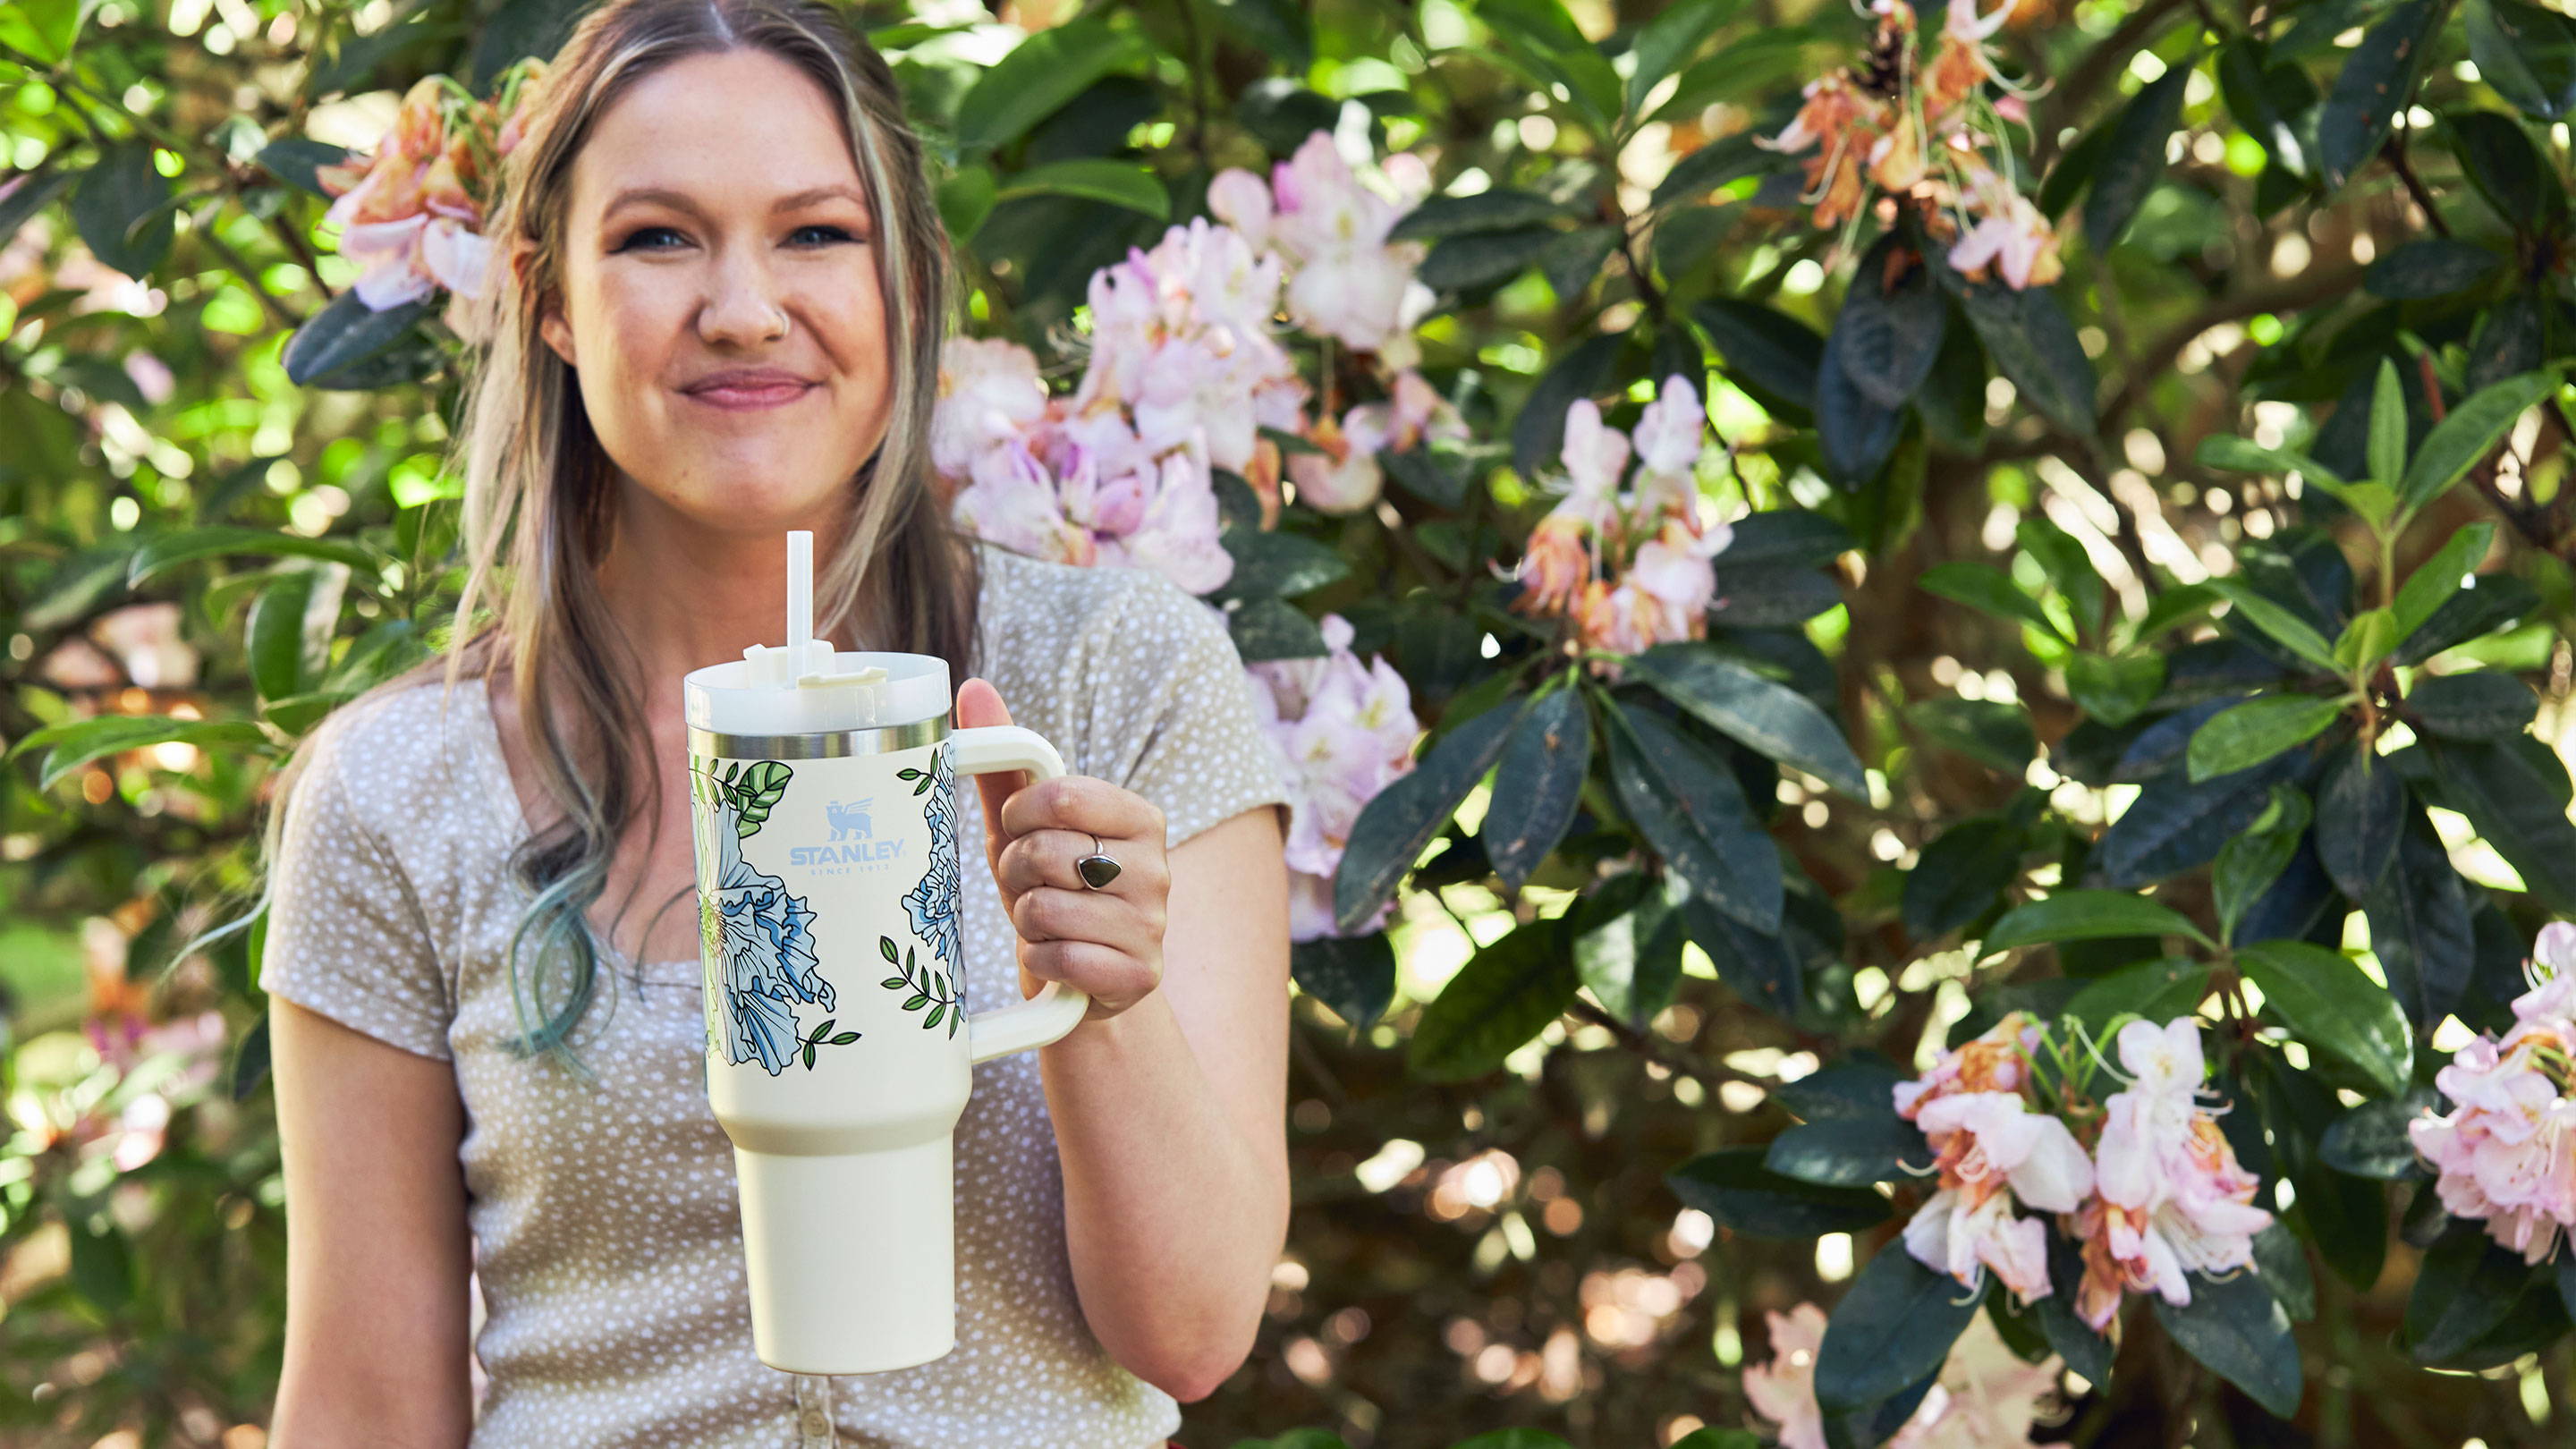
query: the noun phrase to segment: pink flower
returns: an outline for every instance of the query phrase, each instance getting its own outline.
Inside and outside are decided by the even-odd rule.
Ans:
[[[1582,398],[1568,406],[1559,456],[1577,498],[1605,499],[1617,489],[1632,451],[1629,436],[1604,424],[1598,406],[1590,398]]]
[[[1296,501],[1328,514],[1349,514],[1365,510],[1379,498],[1383,477],[1375,456],[1386,440],[1382,413],[1373,413],[1364,408],[1353,408],[1339,426],[1329,418],[1319,420],[1307,436],[1322,452],[1300,452],[1289,455],[1285,467],[1296,488]]]
[[[1412,768],[1412,748],[1420,732],[1405,680],[1380,656],[1364,667],[1350,649],[1353,627],[1336,613],[1319,621],[1328,652],[1324,657],[1259,662],[1247,666],[1262,723],[1277,752],[1291,813],[1284,855],[1292,872],[1292,940],[1339,935],[1332,915],[1331,884],[1359,812],[1376,794]],[[1376,930],[1387,914],[1383,909],[1376,922],[1364,923],[1360,933]]]
[[[2490,1237],[2536,1264],[2551,1256],[2562,1233],[2576,1228],[2576,1104],[2567,1094],[2570,1055],[2576,1048],[2576,983],[2576,926],[2557,921],[2542,930],[2528,968],[2539,979],[2512,1004],[2517,1023],[2500,1042],[2484,1034],[2468,1043],[2436,1074],[2436,1084],[2453,1106],[2447,1115],[2425,1115],[2408,1124],[2413,1145],[2438,1174],[2435,1191],[2453,1216],[2485,1221]]]
[[[1780,1449],[1825,1449],[1823,1418],[1814,1395],[1812,1374],[1829,1319],[1823,1310],[1812,1303],[1801,1302],[1788,1314],[1766,1312],[1772,1358],[1769,1364],[1748,1366],[1743,1373],[1744,1394],[1755,1411],[1776,1426]]]
[[[930,444],[934,468],[944,477],[966,476],[977,457],[1018,437],[1045,415],[1047,395],[1034,354],[1016,343],[959,336],[948,339],[943,346]]]
[[[1921,1110],[1942,1097],[1961,1092],[2021,1092],[2028,1076],[2024,1058],[2041,1044],[2044,1031],[2027,1012],[2011,1012],[1977,1038],[1945,1052],[1931,1070],[1916,1081],[1896,1084],[1892,1098],[1899,1117],[1918,1122]]]
[[[2064,1363],[2053,1355],[2038,1364],[2025,1363],[2004,1343],[1989,1317],[1980,1313],[1954,1343],[1934,1385],[1905,1424],[1888,1441],[1888,1449],[1995,1449],[2029,1445],[2032,1426],[2043,1405],[2054,1399]],[[1813,1303],[1800,1303],[1787,1314],[1767,1312],[1771,1362],[1748,1366],[1743,1372],[1743,1390],[1754,1412],[1774,1425],[1780,1449],[1820,1449],[1827,1443],[1813,1387],[1814,1368],[1828,1324],[1827,1315]]]
[[[1950,264],[1970,279],[1983,281],[1989,265],[1998,269],[2008,285],[2017,290],[2052,283],[2062,275],[2057,239],[2047,216],[1982,161],[1971,163],[1968,212],[1979,219],[1953,246],[1948,257]]]
[[[1297,268],[1287,283],[1286,307],[1291,319],[1308,332],[1336,338],[1355,350],[1375,353],[1390,366],[1411,366],[1415,351],[1411,330],[1437,298],[1413,276],[1427,250],[1422,242],[1387,242],[1387,233],[1427,188],[1427,177],[1415,166],[1388,165],[1381,180],[1391,197],[1370,188],[1338,150],[1330,133],[1317,131],[1273,171],[1266,239]],[[1260,214],[1242,183],[1229,183],[1223,198],[1225,213],[1261,225]]]
[[[1957,1092],[1924,1104],[1915,1118],[1936,1150],[1939,1190],[1917,1212],[1904,1231],[1905,1247],[1915,1258],[1973,1288],[1982,1282],[1981,1267],[1992,1267],[2024,1304],[2050,1294],[2045,1227],[2040,1219],[2017,1217],[2012,1210],[2017,1201],[2048,1211],[2072,1211],[2092,1186],[2092,1166],[2061,1119],[2029,1111],[2018,1092]]]
[[[2174,1305],[2190,1302],[2189,1272],[2216,1273],[2253,1265],[2251,1237],[2271,1224],[2272,1214],[2252,1205],[2260,1180],[2242,1168],[2216,1122],[2197,1102],[2204,1064],[2196,1020],[2185,1016],[2163,1026],[2133,1020],[2118,1035],[2118,1053],[2133,1085],[2108,1099],[2096,1154],[2097,1203],[2088,1203],[2074,1216],[2069,1229],[2083,1244],[2087,1272],[2078,1293],[2078,1313],[2099,1330],[2116,1311],[2121,1291],[2153,1289]]]

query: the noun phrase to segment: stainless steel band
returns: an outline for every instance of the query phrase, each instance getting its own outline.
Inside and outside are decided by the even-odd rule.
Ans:
[[[907,724],[793,735],[737,735],[690,727],[686,743],[692,755],[726,759],[815,759],[892,753],[937,743],[951,732],[946,715]]]

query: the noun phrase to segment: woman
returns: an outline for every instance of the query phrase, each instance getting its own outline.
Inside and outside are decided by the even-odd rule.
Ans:
[[[504,173],[483,345],[458,441],[471,565],[458,644],[448,657],[353,702],[315,731],[283,785],[264,952],[289,1213],[288,1341],[271,1443],[283,1449],[349,1445],[1155,1445],[1248,1354],[1285,1227],[1286,888],[1277,778],[1223,623],[1157,574],[1036,562],[953,536],[925,460],[947,294],[944,242],[887,66],[828,9],[804,0],[616,0],[589,15],[554,64]],[[984,776],[960,809],[985,823],[985,862],[962,861],[968,999],[986,1008],[1060,978],[1091,993],[1091,1015],[1058,1045],[981,1066],[957,1138],[958,1349],[932,1365],[884,1375],[818,1380],[769,1370],[753,1357],[730,1147],[706,1103],[695,919],[691,854],[680,677],[779,638],[785,532],[816,533],[818,631],[850,646],[943,654],[959,678],[957,724],[1024,723],[1059,745],[1073,774],[1042,784]],[[489,1312],[474,1346],[490,1385],[478,1408],[468,1381],[469,1270]],[[1125,868],[1101,891],[1074,872],[1094,838]]]

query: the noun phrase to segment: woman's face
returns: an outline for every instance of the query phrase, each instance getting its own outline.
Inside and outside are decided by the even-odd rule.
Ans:
[[[746,49],[684,58],[641,78],[600,115],[573,163],[559,297],[542,316],[543,338],[577,372],[583,406],[606,451],[634,485],[693,524],[724,531],[768,533],[809,523],[879,447],[891,409],[888,349],[873,218],[834,103],[805,73],[766,51]]]

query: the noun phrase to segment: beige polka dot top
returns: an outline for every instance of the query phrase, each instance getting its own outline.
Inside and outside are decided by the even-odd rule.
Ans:
[[[474,1344],[486,1384],[470,1443],[476,1449],[858,1445],[964,1449],[1107,1449],[1162,1444],[1180,1423],[1176,1401],[1112,1361],[1081,1317],[1069,1268],[1056,1144],[1034,1052],[979,1064],[955,1141],[958,1347],[935,1363],[889,1374],[817,1378],[771,1370],[754,1357],[731,1147],[704,1096],[700,967],[694,959],[636,964],[610,953],[575,1043],[597,1084],[516,1057],[506,943],[528,894],[504,864],[526,829],[479,680],[448,696],[436,681],[361,701],[320,725],[285,822],[261,969],[262,987],[403,1049],[452,1062],[469,1120],[460,1147],[484,1318]],[[1015,717],[1057,745],[1071,771],[1119,782],[1165,810],[1171,846],[1237,813],[1287,798],[1222,617],[1155,572],[1044,563],[982,544],[982,667]],[[980,1008],[1020,998],[1013,934],[984,854],[980,792],[959,789],[966,998]]]

